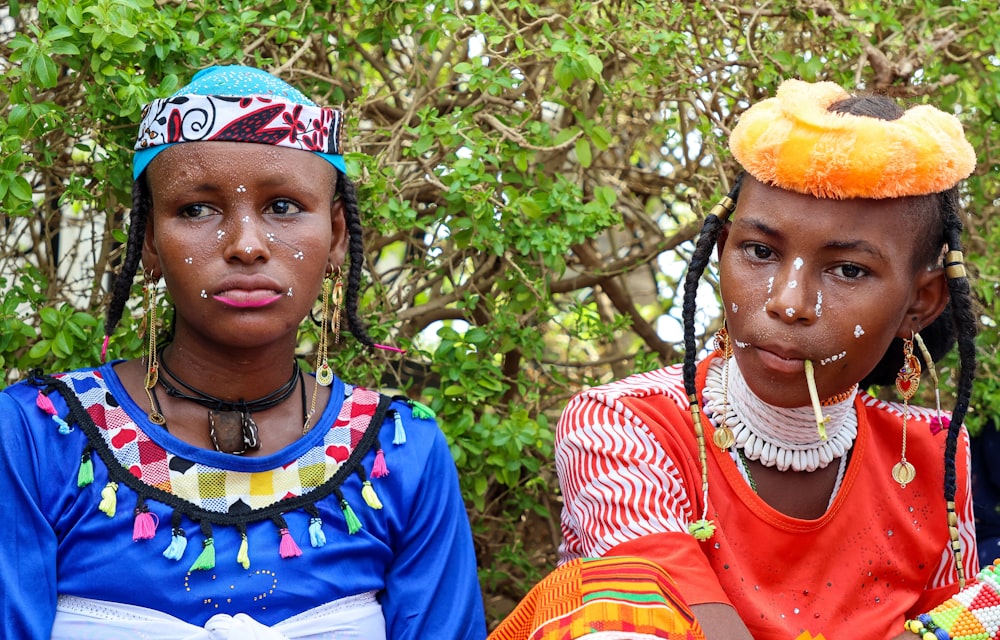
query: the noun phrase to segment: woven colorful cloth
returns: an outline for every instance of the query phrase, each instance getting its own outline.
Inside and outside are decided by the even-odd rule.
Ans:
[[[977,582],[967,587],[926,614],[926,622],[932,622],[934,627],[946,630],[951,640],[1000,640],[1000,567],[996,564],[991,565],[983,568],[977,576]]]
[[[571,640],[584,637],[644,639],[703,640],[704,635],[690,610],[681,598],[668,574],[657,564],[638,558],[621,558],[609,557],[576,559],[557,568],[530,591],[509,616],[490,635],[489,640]]]

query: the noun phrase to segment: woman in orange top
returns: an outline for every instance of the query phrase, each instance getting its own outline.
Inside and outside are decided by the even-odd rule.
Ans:
[[[955,594],[978,570],[968,472],[968,437],[962,425],[973,378],[975,325],[961,250],[958,184],[974,170],[975,156],[956,118],[927,105],[904,110],[883,96],[852,96],[835,84],[786,81],[771,98],[745,111],[730,138],[730,149],[746,171],[706,220],[686,278],[684,308],[686,358],[684,364],[634,376],[578,394],[566,408],[557,431],[556,455],[564,501],[562,559],[631,556],[654,562],[671,576],[682,605],[694,615],[690,637],[733,640],[786,640],[799,637],[904,639],[945,626],[930,620],[904,628],[904,623]],[[695,290],[713,251],[717,249],[726,326],[716,337],[716,352],[697,365],[694,331]],[[909,406],[924,369],[936,381],[933,365],[957,342],[962,366],[953,414]],[[900,402],[883,402],[866,393],[870,386],[897,384]]]

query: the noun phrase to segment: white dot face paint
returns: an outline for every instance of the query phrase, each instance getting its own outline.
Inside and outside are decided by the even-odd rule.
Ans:
[[[747,348],[751,346],[750,343],[741,341],[739,340],[734,340],[735,343],[738,348],[742,348],[743,349]]]
[[[731,308],[731,309],[733,313],[737,313],[739,309],[738,305],[736,303],[732,303]]]
[[[185,263],[191,265],[189,264],[193,264],[193,259],[192,257],[189,257],[185,258]]]
[[[248,216],[244,216],[241,220],[246,223],[250,222],[250,216],[246,215]]]
[[[201,290],[200,295],[203,299],[207,299],[208,296],[206,290]]]
[[[226,232],[222,230],[218,230],[217,233],[217,238],[220,240],[224,237],[225,233]]]
[[[823,300],[822,291],[818,289],[817,294],[817,301],[815,307],[815,313],[817,318],[822,317],[822,302]]]
[[[795,309],[791,307],[789,307],[785,309],[785,315],[789,317],[793,317],[795,314]]]
[[[789,289],[793,289],[797,288],[797,280],[791,280],[787,285]]]
[[[244,185],[240,184],[236,189],[236,193],[243,193],[247,191],[247,189]]]
[[[767,292],[769,294],[771,294],[773,289],[774,277],[770,277],[768,281]]]
[[[293,289],[290,287],[287,292],[287,296],[290,297],[294,296],[293,295]]]
[[[302,251],[298,251],[293,257],[299,260],[304,260],[304,255]]]
[[[275,242],[276,238],[275,234],[269,232],[269,233],[266,234],[266,239],[270,242]]]
[[[248,254],[252,253],[253,249],[253,247],[252,246],[249,246],[245,247],[245,252]]]
[[[793,260],[793,265],[796,270],[800,270],[804,263],[803,259],[800,257],[796,257],[794,261]]]
[[[843,351],[840,353],[820,360],[820,365],[824,366],[831,363],[836,361],[846,356],[847,352]]]
[[[865,334],[864,330],[863,329],[860,324],[855,326],[854,332],[854,336],[855,338],[859,338]]]

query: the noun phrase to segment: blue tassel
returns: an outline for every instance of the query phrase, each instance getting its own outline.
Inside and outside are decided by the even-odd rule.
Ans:
[[[187,546],[187,539],[182,530],[175,529],[172,535],[170,544],[163,553],[164,557],[171,560],[178,561],[182,558]]]
[[[72,428],[70,426],[67,422],[57,415],[52,416],[54,421],[56,421],[59,426],[58,429],[58,433],[62,435],[66,435],[72,432]]]
[[[325,534],[322,529],[322,520],[318,517],[312,517],[310,519],[308,528],[311,546],[317,548],[324,546],[327,542]]]
[[[406,435],[401,416],[398,411],[394,411],[393,418],[394,416],[395,429],[393,441],[394,445],[406,444]]]

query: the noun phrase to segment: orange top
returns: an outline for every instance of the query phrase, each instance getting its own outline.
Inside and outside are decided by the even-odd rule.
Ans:
[[[688,604],[719,602],[734,605],[756,640],[787,640],[805,633],[833,638],[892,638],[902,633],[904,619],[927,611],[957,592],[957,577],[950,548],[943,485],[944,432],[933,435],[928,425],[933,412],[913,407],[908,428],[907,458],[916,467],[916,479],[902,489],[891,477],[892,466],[900,460],[902,407],[861,393],[855,398],[859,432],[839,491],[825,514],[817,520],[800,520],[777,512],[753,493],[729,454],[711,445],[711,423],[707,424],[709,495],[709,516],[717,526],[714,537],[701,543],[687,533],[686,525],[701,516],[702,496],[697,444],[678,367],[670,367],[595,388],[576,396],[564,412],[557,431],[557,463],[564,496],[562,557],[629,555],[655,560],[669,572]],[[970,491],[968,435],[963,428],[958,448],[956,496],[966,575],[972,581],[978,569]],[[703,389],[707,362],[700,365],[697,389]]]

